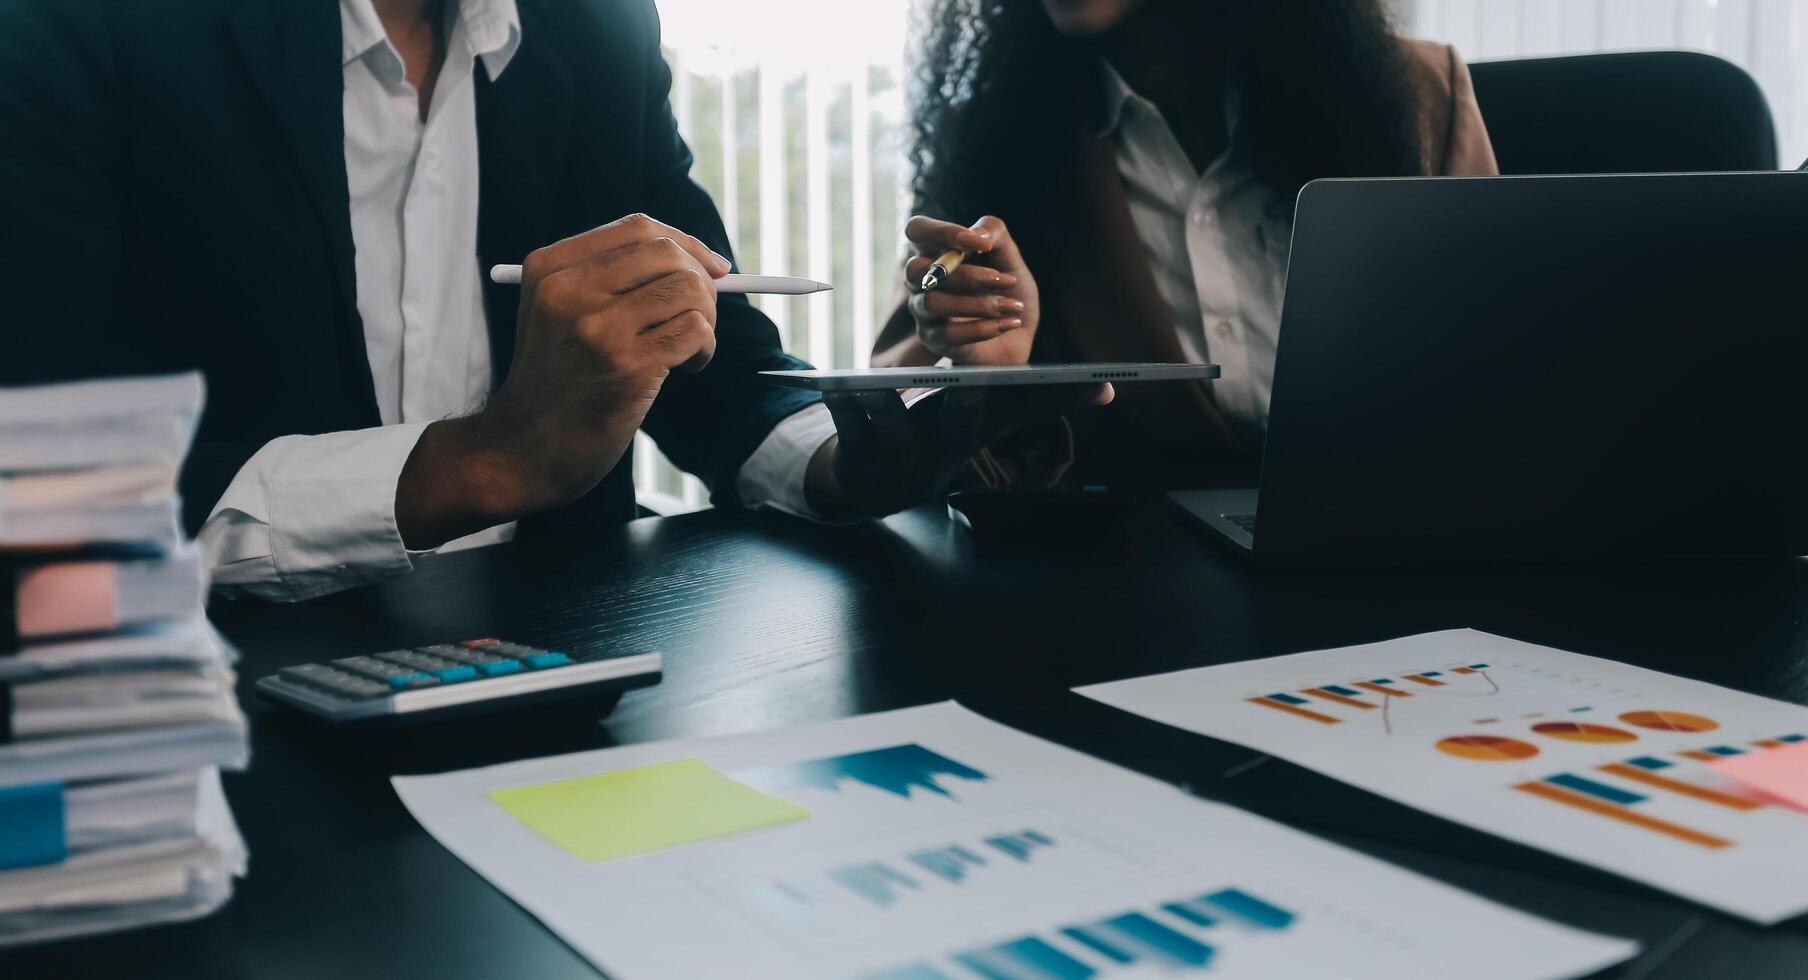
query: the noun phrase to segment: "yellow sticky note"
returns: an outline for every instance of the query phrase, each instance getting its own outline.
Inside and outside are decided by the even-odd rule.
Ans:
[[[595,862],[647,852],[807,818],[810,810],[735,781],[698,759],[687,759],[537,785],[491,791],[488,796],[517,820],[581,860]]]

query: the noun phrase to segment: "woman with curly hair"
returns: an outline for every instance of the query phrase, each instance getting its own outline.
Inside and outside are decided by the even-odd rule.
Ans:
[[[1213,362],[1223,366],[1223,379],[1212,384],[1148,383],[1125,386],[1112,402],[983,453],[975,465],[986,483],[1047,483],[1062,476],[1086,483],[1176,485],[1229,479],[1258,456],[1268,411],[1295,194],[1317,177],[1495,173],[1495,162],[1465,66],[1450,47],[1395,36],[1381,0],[931,0],[913,80],[915,212],[906,229],[911,248],[901,270],[909,294],[877,338],[874,364],[1106,361]],[[934,257],[951,248],[974,255],[938,288],[924,293],[917,285]]]

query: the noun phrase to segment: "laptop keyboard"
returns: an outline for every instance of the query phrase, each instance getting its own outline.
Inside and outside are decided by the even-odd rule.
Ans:
[[[1222,517],[1246,532],[1252,535],[1256,532],[1256,514],[1223,514]]]

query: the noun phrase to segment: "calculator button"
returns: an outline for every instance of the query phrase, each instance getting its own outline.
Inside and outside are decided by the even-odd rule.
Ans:
[[[475,649],[500,643],[501,641],[495,638],[484,638],[462,641],[458,644],[468,649]]]
[[[565,665],[570,663],[569,657],[563,653],[553,652],[547,652],[528,655],[522,658],[529,666],[535,669],[543,669]]]
[[[346,699],[359,700],[383,696],[389,692],[385,685],[350,675],[341,675],[341,679],[321,683],[323,687],[327,687]]]
[[[459,664],[475,666],[496,659],[492,654],[476,652],[453,644],[436,644],[416,648],[416,652]]]
[[[518,672],[523,668],[519,660],[498,660],[494,662],[479,665],[476,669],[487,677],[495,677]]]
[[[478,675],[475,666],[461,665],[438,670],[433,672],[433,676],[444,683],[453,683],[475,679]]]
[[[399,665],[413,671],[430,673],[458,665],[455,662],[410,650],[396,650],[372,655],[382,660]]]
[[[443,643],[445,644],[434,644],[413,648],[417,651],[424,654],[456,660],[460,656],[469,655],[469,651],[465,648],[456,644]]]
[[[420,652],[456,663],[475,667],[505,659],[489,653],[479,652],[448,644],[440,644],[427,647],[417,648]]]
[[[435,686],[440,683],[439,679],[430,674],[424,673],[414,673],[389,677],[388,682],[391,689],[396,691],[407,690],[430,686]]]
[[[413,674],[419,672],[412,668],[391,663],[368,656],[355,656],[332,661],[331,665],[342,670],[386,682],[393,677]]]
[[[486,652],[501,654],[520,658],[529,655],[548,652],[543,649],[511,642],[499,642],[485,647]]]
[[[358,676],[317,664],[283,668],[279,675],[287,680],[302,683],[307,686],[328,691],[348,700],[359,700],[383,695],[388,692],[385,686]]]

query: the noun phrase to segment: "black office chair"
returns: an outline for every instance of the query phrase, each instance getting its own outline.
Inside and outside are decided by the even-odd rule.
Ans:
[[[1503,174],[1607,173],[1777,170],[1777,145],[1771,114],[1764,94],[1750,75],[1734,64],[1711,55],[1676,50],[1575,56],[1477,63],[1471,66],[1476,94]]]

